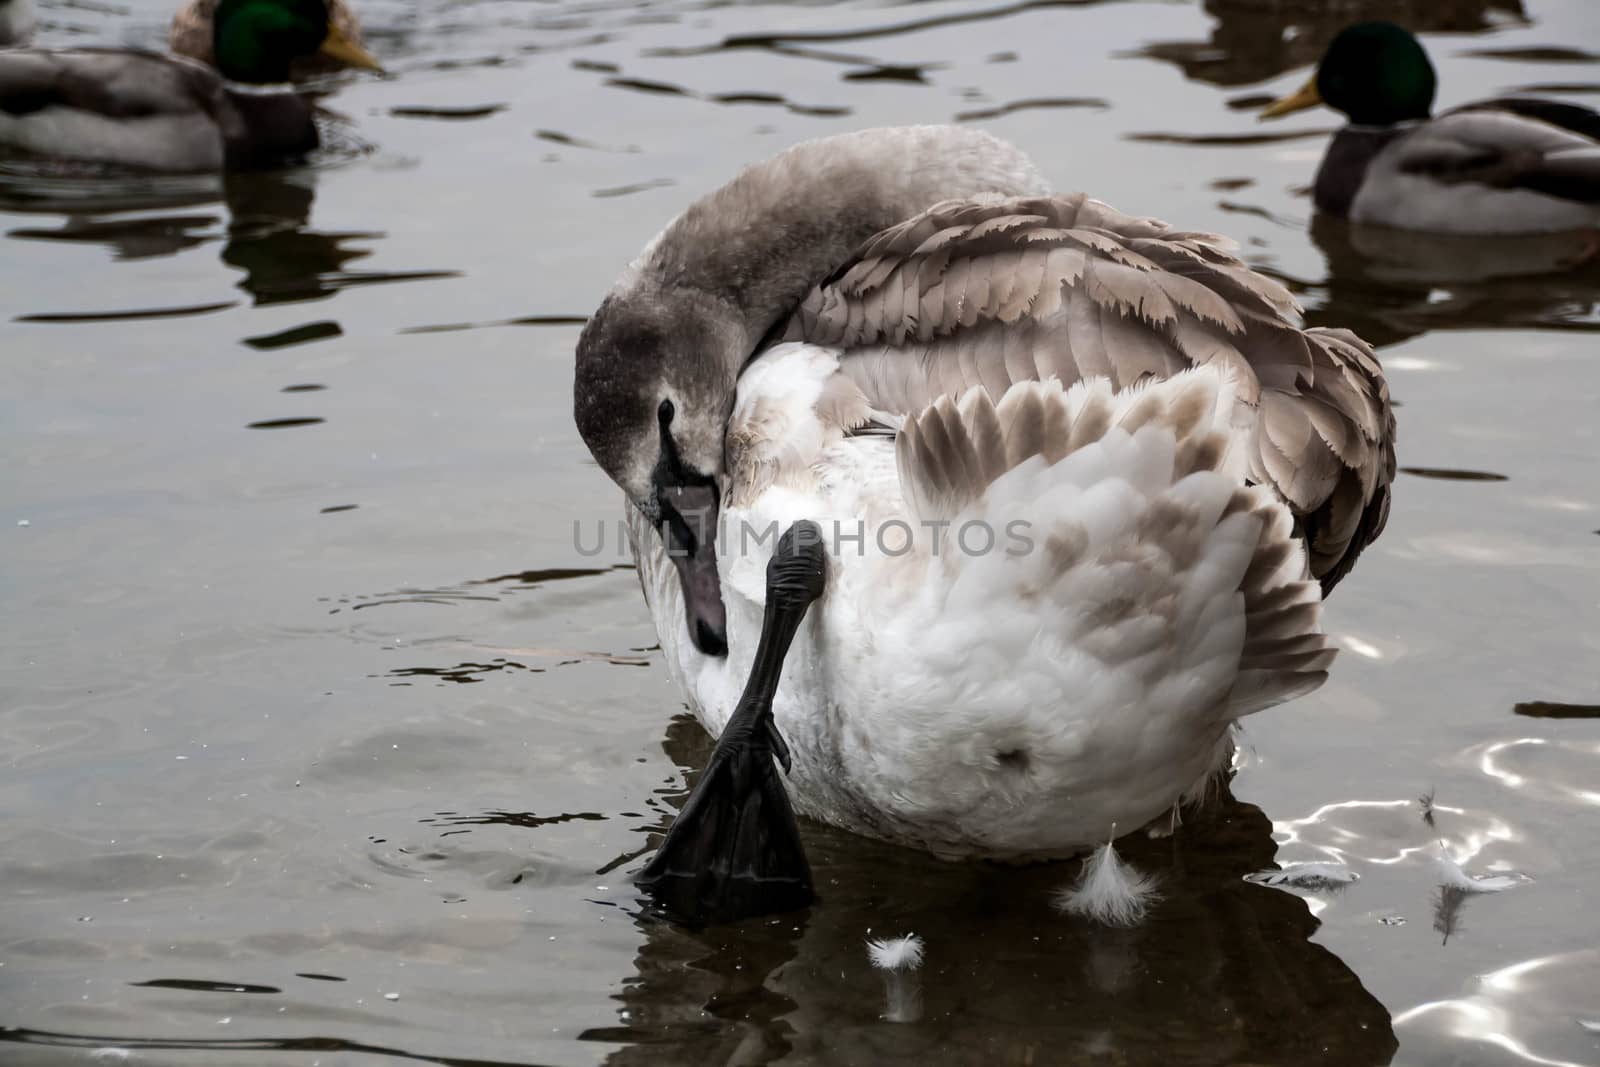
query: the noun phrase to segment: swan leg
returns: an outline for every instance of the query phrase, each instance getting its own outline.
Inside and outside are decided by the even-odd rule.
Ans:
[[[714,924],[805,907],[814,899],[810,870],[778,764],[790,768],[789,750],[777,729],[771,709],[785,657],[811,602],[821,596],[825,583],[825,558],[820,527],[802,519],[783,533],[767,569],[766,602],[762,630],[751,675],[700,779],[653,858],[636,880],[670,918],[694,925]]]

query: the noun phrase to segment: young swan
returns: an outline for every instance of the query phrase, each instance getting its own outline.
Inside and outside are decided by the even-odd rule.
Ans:
[[[1220,239],[1122,215],[1083,196],[1015,195],[1038,180],[1015,149],[968,130],[872,131],[809,143],[747,171],[667,227],[607,298],[579,341],[576,408],[580,428],[602,466],[626,491],[641,579],[670,668],[703,723],[723,736],[694,795],[641,879],[675,916],[707,922],[800,905],[811,889],[792,811],[951,857],[1027,858],[1064,855],[1102,844],[1112,823],[1133,830],[1198,794],[1226,761],[1234,720],[1319,686],[1334,652],[1319,626],[1320,600],[1382,528],[1394,466],[1392,413],[1379,364],[1352,334],[1298,328],[1288,295],[1223,252]],[[930,203],[943,187],[964,199]]]

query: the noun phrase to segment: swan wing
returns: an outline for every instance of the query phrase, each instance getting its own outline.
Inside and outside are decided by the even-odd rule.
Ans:
[[[1010,563],[1019,603],[1034,595],[1080,612],[1064,636],[1074,647],[1104,655],[1108,664],[1158,645],[1181,659],[1200,636],[1194,661],[1171,673],[1185,679],[1221,654],[1209,644],[1222,620],[1242,611],[1243,637],[1227,667],[1236,671],[1225,704],[1228,718],[1250,714],[1320,687],[1336,651],[1320,626],[1321,589],[1306,577],[1306,558],[1289,509],[1270,489],[1239,485],[1244,449],[1232,436],[1233,384],[1212,371],[1198,370],[1115,394],[1103,378],[1066,389],[1056,382],[1014,384],[996,404],[980,386],[958,398],[943,397],[906,423],[897,441],[897,465],[905,497],[917,519],[955,526],[977,514],[992,522],[1054,498],[1063,502],[1057,520],[1038,524],[1044,550]],[[1096,608],[1095,588],[1107,598]],[[1042,597],[1046,589],[1071,595]]]
[[[1175,229],[1157,220],[1128,216],[1080,193],[1047,197],[989,198],[945,202],[875,236],[804,299],[779,336],[842,349],[840,365],[873,410],[908,415],[979,385],[996,402],[1018,381],[1107,379],[1116,390],[1202,365],[1225,371],[1250,417],[1249,478],[1272,487],[1289,506],[1309,546],[1311,570],[1330,589],[1385,524],[1394,469],[1394,423],[1386,382],[1373,351],[1349,331],[1300,328],[1297,304],[1283,286],[1246,268],[1217,235]]]

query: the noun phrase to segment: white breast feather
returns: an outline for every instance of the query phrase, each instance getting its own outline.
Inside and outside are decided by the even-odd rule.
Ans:
[[[1015,419],[1021,399],[1054,404],[1066,415],[1066,435],[1103,430],[1054,461],[1042,453],[1022,459],[941,515],[951,524],[938,535],[916,526],[925,516],[902,487],[937,475],[908,468],[885,437],[851,437],[807,411],[837,366],[832,351],[798,344],[768,353],[744,375],[730,433],[745,459],[734,472],[764,471],[764,488],[751,495],[732,487],[719,552],[733,656],[710,661],[682,640],[669,643],[709,729],[720,730],[735,700],[760,623],[770,539],[739,542],[737,531],[778,531],[799,518],[818,520],[830,542],[829,584],[787,663],[774,712],[796,755],[791,785],[799,810],[861,831],[916,841],[937,852],[1003,854],[1070,852],[1105,838],[1104,811],[1117,810],[1133,826],[1165,812],[1224,758],[1233,719],[1320,684],[1331,654],[1316,624],[1316,596],[1283,506],[1267,492],[1242,488],[1243,462],[1231,440],[1235,405],[1230,384],[1215,370],[1198,370],[1115,395],[1106,383],[1021,383],[998,406]],[[1252,581],[1305,610],[1279,620],[1296,654],[1249,670]],[[977,553],[960,533],[970,523],[995,531],[996,548]],[[895,521],[918,529],[912,550],[898,555],[904,537],[878,538]],[[1007,553],[1007,525],[1018,523],[1032,545]],[[656,604],[660,628],[682,628],[674,605]],[[972,417],[988,399],[972,394],[949,410]],[[675,594],[667,568],[648,571],[665,597]],[[906,433],[921,433],[928,415],[908,422]],[[1279,551],[1262,565],[1268,542]]]

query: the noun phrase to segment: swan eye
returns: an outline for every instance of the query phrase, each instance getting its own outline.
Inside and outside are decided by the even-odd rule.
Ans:
[[[673,420],[675,413],[675,409],[674,405],[670,399],[663,399],[658,408],[658,420],[663,428],[667,427]]]

